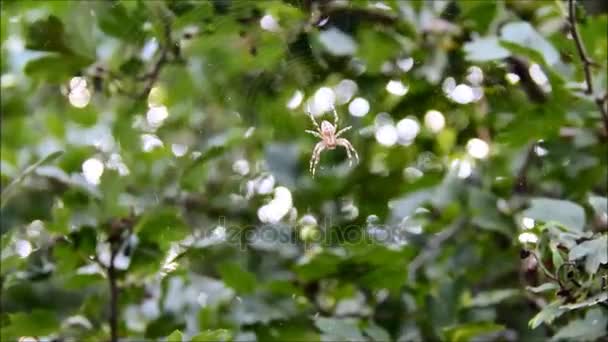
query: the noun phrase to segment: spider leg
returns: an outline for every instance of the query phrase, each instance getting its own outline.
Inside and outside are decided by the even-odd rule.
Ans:
[[[309,169],[312,174],[313,179],[314,177],[317,165],[318,165],[320,158],[320,154],[326,147],[325,143],[322,141],[316,144],[314,148],[311,156]]]
[[[308,117],[309,117],[317,131],[320,132],[321,132],[321,128],[320,127],[313,116],[310,112],[307,112]]]
[[[315,131],[309,130],[305,130],[305,132],[310,134],[321,139],[323,139],[322,135],[319,133]]]
[[[335,137],[338,137],[345,132],[351,129],[352,127],[353,126],[350,126],[346,127],[338,131],[335,135]]]
[[[353,146],[352,145],[348,140],[343,138],[340,138],[336,140],[336,144],[342,146],[346,149],[347,155],[349,159],[349,166],[353,165],[352,164],[352,158],[351,151],[353,153],[356,160],[358,164],[359,158],[357,153]]]
[[[336,128],[337,130],[338,126],[339,120],[338,114],[336,110],[334,105],[332,103],[332,109],[334,116],[334,125]]]

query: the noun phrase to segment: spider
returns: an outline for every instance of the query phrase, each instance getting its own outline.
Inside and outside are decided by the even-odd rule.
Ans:
[[[305,132],[313,135],[321,139],[314,147],[310,161],[310,166],[309,168],[314,179],[316,167],[319,162],[321,152],[325,150],[325,149],[332,150],[336,148],[336,146],[343,146],[346,150],[349,161],[349,166],[352,166],[352,160],[353,154],[358,163],[359,159],[356,151],[352,145],[347,139],[339,138],[343,133],[351,129],[353,127],[351,126],[346,127],[336,132],[339,120],[335,108],[333,108],[334,118],[334,124],[331,124],[329,121],[323,120],[320,127],[310,112],[307,113],[317,131],[309,130],[305,130]]]

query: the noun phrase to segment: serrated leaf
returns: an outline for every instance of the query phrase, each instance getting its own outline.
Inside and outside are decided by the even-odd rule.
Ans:
[[[590,274],[595,274],[599,268],[600,264],[604,264],[608,263],[608,235],[604,235],[595,239],[582,242],[570,250],[569,255],[569,260],[574,261],[580,259],[585,258],[585,270]]]
[[[180,330],[175,330],[167,337],[167,341],[170,342],[182,342],[183,338],[183,336]]]
[[[186,226],[178,210],[171,208],[161,208],[144,216],[136,226],[134,230],[142,240],[147,241],[155,242],[163,249],[168,248],[172,242],[178,241],[184,238],[188,231]]]

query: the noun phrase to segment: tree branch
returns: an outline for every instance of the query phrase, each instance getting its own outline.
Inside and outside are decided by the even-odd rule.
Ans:
[[[146,81],[144,89],[139,95],[139,99],[146,97],[150,92],[157,80],[163,67],[169,60],[169,54],[171,51],[173,43],[171,37],[171,25],[169,21],[165,19],[163,23],[165,43],[161,48],[160,56],[158,60],[154,65],[151,71],[142,77]]]
[[[119,248],[118,249],[115,243],[111,243],[111,254],[110,263],[108,267],[108,277],[110,289],[110,310],[109,321],[111,333],[111,342],[118,342],[118,290],[116,272],[114,264],[115,258],[118,252]]]
[[[587,87],[585,93],[588,95],[594,95],[593,82],[591,72],[591,67],[597,64],[592,61],[589,57],[579,33],[576,24],[576,15],[575,0],[568,0],[568,22],[571,33],[576,45],[577,51],[583,65],[586,85]],[[608,95],[598,96],[595,101],[599,108],[606,132],[608,133],[608,110],[605,105]]]

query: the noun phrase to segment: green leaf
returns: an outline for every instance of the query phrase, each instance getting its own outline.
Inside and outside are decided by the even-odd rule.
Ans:
[[[321,317],[317,317],[314,323],[319,330],[331,340],[350,341],[361,341],[365,340],[359,328],[357,320],[349,318],[339,319]]]
[[[229,330],[223,329],[216,329],[214,330],[208,330],[200,333],[192,338],[191,342],[207,342],[207,341],[211,342],[230,341],[232,338],[232,334]]]
[[[106,34],[129,41],[137,41],[142,40],[145,36],[141,29],[142,22],[139,17],[129,15],[123,3],[105,3],[97,2],[97,15],[99,28]],[[133,13],[143,10],[141,8]]]
[[[535,329],[543,323],[549,324],[553,322],[557,318],[567,311],[561,308],[563,303],[562,300],[558,300],[551,303],[546,306],[532,318],[529,322],[529,326],[531,329]]]
[[[585,258],[585,270],[590,274],[595,274],[599,268],[600,264],[604,264],[608,263],[608,241],[608,235],[603,235],[595,239],[582,242],[570,250],[569,255],[569,260],[574,261],[580,259]]]
[[[496,290],[481,292],[471,299],[462,304],[466,307],[483,307],[497,304],[505,300],[513,297],[519,295],[519,291],[515,289],[502,289],[500,290]]]
[[[475,323],[470,323],[449,327],[444,329],[444,333],[448,341],[453,342],[464,342],[472,340],[473,338],[501,331],[505,329],[503,325],[501,325],[489,322],[477,322]]]
[[[35,79],[52,83],[65,83],[82,69],[91,63],[91,61],[81,57],[69,55],[58,55],[54,54],[45,56],[29,61],[26,65],[24,70],[27,75]]]
[[[608,317],[600,308],[594,308],[587,312],[584,319],[578,319],[570,322],[565,326],[558,330],[558,331],[551,339],[555,341],[559,340],[572,341],[593,341],[606,336],[606,327],[608,323]]]
[[[4,188],[1,194],[1,203],[0,207],[4,207],[8,201],[14,194],[14,193],[23,180],[32,173],[39,167],[52,162],[63,154],[63,151],[56,151],[42,158],[33,164],[29,166],[20,174],[8,185]]]
[[[376,341],[381,342],[391,341],[391,338],[389,334],[386,330],[375,323],[374,322],[370,322],[364,329],[364,333],[371,338],[372,341]]]
[[[170,342],[182,342],[183,338],[183,336],[180,330],[175,330],[167,337],[167,341]]]
[[[222,278],[226,285],[234,289],[236,292],[245,294],[254,292],[256,288],[256,279],[254,274],[244,269],[239,265],[235,263],[229,262],[225,262],[220,265],[219,272]]]
[[[487,37],[485,38],[480,38],[464,44],[463,49],[466,54],[465,58],[471,62],[482,62],[493,61],[503,59],[511,55],[510,51],[503,47],[500,43],[497,37]]]
[[[522,22],[512,22],[503,26],[501,30],[501,38],[505,41],[517,44],[523,47],[532,48],[542,55],[545,61],[549,65],[555,65],[560,60],[558,51],[541,35],[527,22],[520,21]]]
[[[27,313],[18,312],[20,313],[9,314],[10,323],[7,327],[3,327],[2,332],[3,336],[13,336],[17,337],[24,336],[44,336],[53,333],[61,326],[57,316],[54,312],[36,309],[31,312]]]
[[[585,224],[585,213],[583,208],[579,205],[570,201],[547,198],[535,198],[531,200],[531,206],[522,212],[522,216],[545,222],[557,222],[569,230],[578,232],[582,231]]]
[[[559,285],[555,283],[545,283],[535,287],[529,287],[531,286],[526,287],[526,290],[528,290],[534,293],[540,293],[548,291],[555,290],[559,289]]]
[[[136,226],[134,230],[142,240],[154,242],[158,244],[162,249],[166,250],[172,242],[178,241],[184,238],[188,232],[188,230],[179,212],[176,209],[164,207],[157,210],[144,216]]]
[[[29,26],[27,31],[26,48],[32,50],[55,52],[70,54],[71,52],[65,43],[64,30],[63,24],[58,17],[51,15],[45,19],[41,19],[36,21]]]

